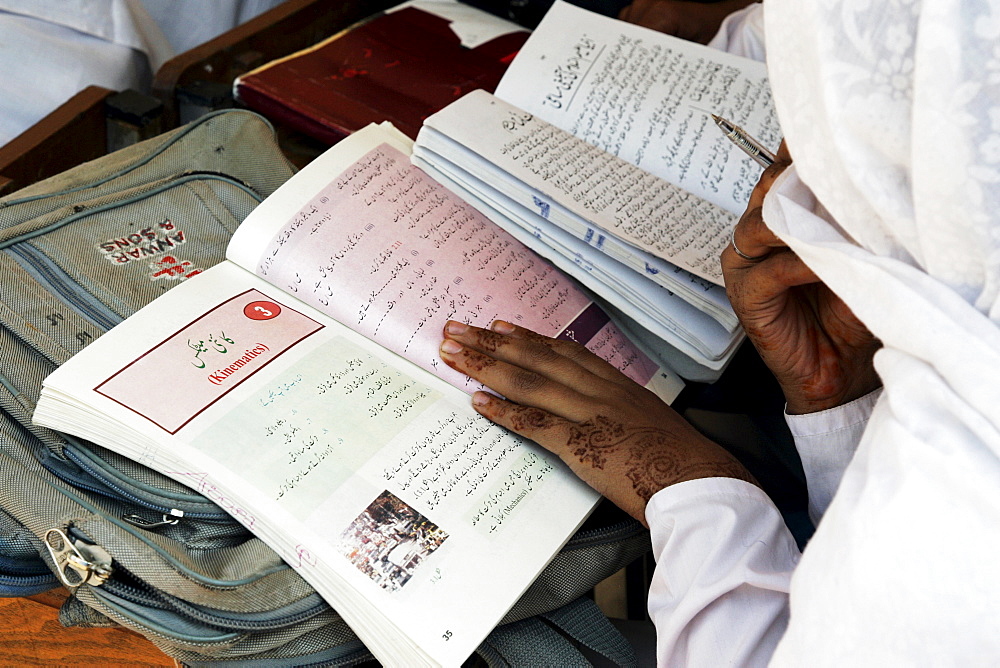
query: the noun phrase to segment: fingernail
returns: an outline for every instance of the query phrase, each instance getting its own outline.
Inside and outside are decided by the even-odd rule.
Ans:
[[[460,322],[456,321],[449,320],[446,324],[445,329],[447,333],[455,335],[461,335],[466,333],[468,329],[468,325]]]
[[[447,354],[454,354],[459,352],[462,350],[462,346],[457,342],[450,339],[445,339],[442,343],[440,347],[441,352]]]
[[[490,395],[482,391],[475,391],[472,396],[472,404],[478,406],[483,406],[489,403],[490,399]]]
[[[502,334],[510,334],[515,331],[515,327],[510,323],[502,320],[494,321],[491,327],[492,331]]]

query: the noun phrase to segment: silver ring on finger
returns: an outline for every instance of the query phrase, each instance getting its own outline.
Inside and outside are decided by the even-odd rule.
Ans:
[[[731,245],[736,254],[740,257],[751,262],[757,262],[765,258],[768,253],[756,256],[750,256],[740,250],[736,244],[735,233],[736,228],[734,227],[731,234]]]

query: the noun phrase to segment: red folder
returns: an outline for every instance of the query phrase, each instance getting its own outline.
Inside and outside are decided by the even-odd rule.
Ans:
[[[414,139],[424,119],[460,96],[479,87],[492,92],[515,54],[527,38],[528,31],[509,32],[473,49],[462,46],[446,19],[412,7],[376,15],[306,50],[272,62],[236,79],[235,95],[247,107],[329,145],[372,122],[390,121],[400,130]]]

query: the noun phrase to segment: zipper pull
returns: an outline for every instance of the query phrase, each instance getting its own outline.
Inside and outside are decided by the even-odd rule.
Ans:
[[[59,529],[50,529],[45,536],[45,543],[49,553],[57,568],[57,574],[67,587],[74,589],[83,584],[98,586],[104,583],[112,572],[112,559],[109,553],[99,546],[81,541],[75,541]]]
[[[154,520],[149,520],[135,513],[126,514],[121,517],[122,520],[136,527],[144,529],[151,529],[169,525],[176,525],[184,515],[184,512],[178,509],[171,509],[168,513],[162,514],[162,519],[158,521]]]

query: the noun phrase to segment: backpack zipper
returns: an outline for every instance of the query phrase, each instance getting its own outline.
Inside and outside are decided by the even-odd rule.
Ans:
[[[105,587],[106,591],[126,601],[145,607],[162,608],[225,631],[260,631],[287,627],[311,618],[320,613],[331,609],[318,593],[287,605],[284,610],[274,610],[261,613],[242,614],[237,612],[218,611],[180,599],[154,587],[132,575],[126,568],[121,567],[120,578],[111,579]]]
[[[0,249],[7,252],[46,289],[57,295],[66,303],[95,325],[106,331],[124,319],[97,298],[85,290],[75,281],[54,261],[28,243],[33,238],[70,224],[80,219],[108,210],[126,206],[195,180],[215,180],[229,184],[246,192],[259,203],[264,198],[247,184],[230,176],[211,172],[189,172],[177,177],[172,177],[169,181],[156,183],[147,190],[124,199],[89,209],[81,205],[76,205],[73,213],[51,225],[0,243]]]
[[[118,517],[110,514],[96,506],[94,502],[77,494],[76,490],[68,488],[59,488],[59,492],[85,510],[110,524],[126,530],[133,536],[147,546],[151,552],[156,553],[163,562],[176,573],[190,580],[200,586],[211,588],[216,587],[237,587],[254,582],[274,571],[291,567],[283,562],[276,562],[269,570],[261,572],[239,579],[224,580],[208,577],[183,565],[174,558],[170,551],[153,541],[147,539],[140,533],[135,532],[132,526]]]
[[[142,516],[136,513],[131,513],[120,516],[122,520],[136,527],[148,530],[165,526],[177,525],[184,515],[183,511],[172,509],[167,513],[163,513],[161,520],[149,520]]]
[[[57,568],[56,572],[63,584],[72,590],[83,584],[99,586],[105,582],[113,571],[111,555],[99,546],[75,539],[71,539],[66,533],[59,529],[50,529],[45,536],[44,542],[49,553]]]
[[[59,581],[55,575],[48,572],[44,574],[34,575],[20,575],[0,574],[0,591],[3,597],[23,597],[30,596],[50,590],[58,586]]]
[[[20,557],[12,553],[0,554],[0,597],[20,597],[29,596],[46,591],[58,586],[59,582],[40,555],[25,553],[24,557]]]
[[[84,290],[50,259],[40,252],[28,245],[9,246],[6,251],[46,289],[56,295],[94,325],[106,331],[122,320],[121,318],[89,293]]]
[[[230,515],[203,497],[195,495],[170,494],[161,489],[149,490],[161,498],[161,502],[152,501],[126,489],[108,474],[103,468],[96,465],[73,437],[66,435],[67,444],[75,447],[64,447],[63,451],[66,457],[86,473],[104,485],[105,489],[89,486],[79,480],[67,481],[86,488],[91,491],[107,495],[109,490],[115,493],[120,499],[133,503],[141,507],[166,515],[210,521],[227,521],[236,522]],[[197,509],[208,507],[214,510]]]

